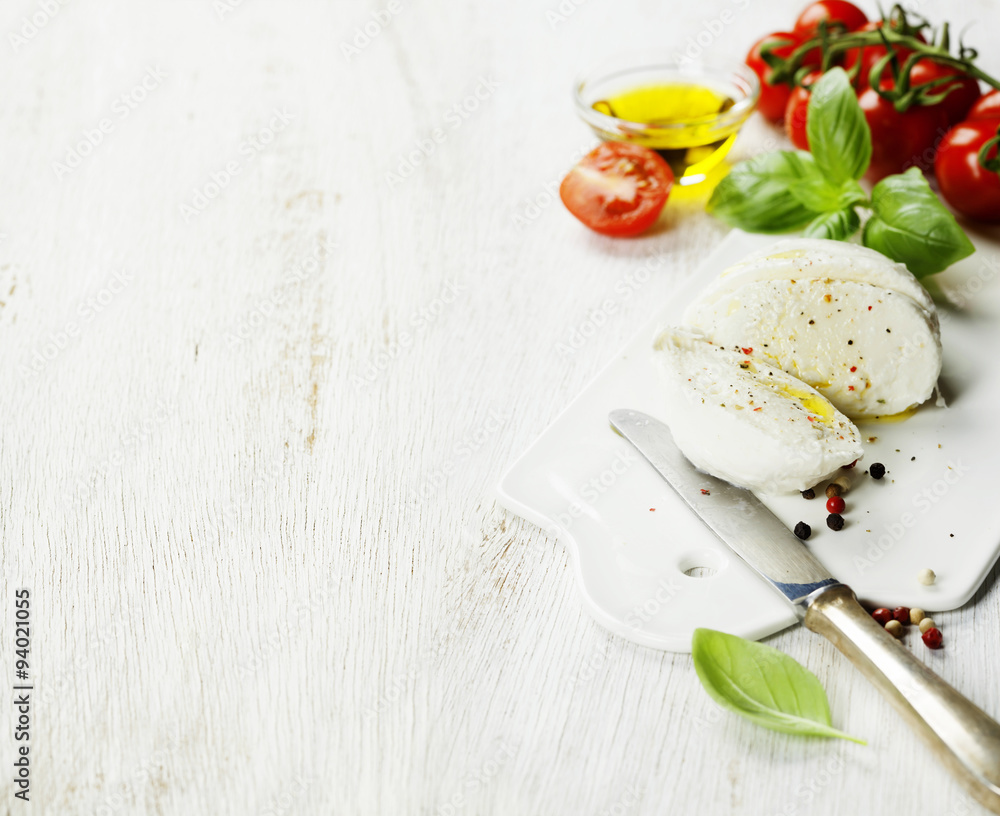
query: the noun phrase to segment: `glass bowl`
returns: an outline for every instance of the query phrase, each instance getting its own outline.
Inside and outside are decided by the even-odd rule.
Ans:
[[[604,140],[628,141],[654,149],[669,163],[681,186],[700,183],[727,155],[739,130],[756,106],[760,91],[759,79],[754,72],[742,64],[725,67],[682,62],[659,51],[623,54],[605,61],[579,78],[574,89],[575,106],[582,119]],[[611,101],[641,90],[647,103],[659,93],[666,102],[666,116],[639,121],[635,113],[616,111]],[[706,107],[706,99],[717,98],[719,105]]]

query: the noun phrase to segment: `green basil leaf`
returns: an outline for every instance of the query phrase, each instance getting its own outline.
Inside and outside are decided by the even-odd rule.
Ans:
[[[707,210],[731,225],[751,232],[778,233],[803,228],[823,209],[815,210],[806,205],[791,189],[797,184],[801,184],[812,176],[815,169],[812,156],[800,151],[779,151],[760,156],[737,164],[715,189],[707,205]]]
[[[804,233],[805,237],[814,238],[822,238],[834,240],[845,240],[855,233],[860,227],[860,218],[853,206],[841,210],[825,213],[819,216],[807,226]]]
[[[868,169],[872,150],[870,129],[845,71],[838,67],[828,71],[812,86],[806,128],[810,150],[821,172],[833,184],[838,186],[844,182],[860,179]]]
[[[717,631],[700,628],[695,630],[692,641],[692,656],[699,679],[710,696],[723,707],[772,730],[808,736],[836,737],[860,743],[866,742],[832,728],[827,696],[816,676],[792,658],[771,647]]]
[[[880,252],[894,260],[904,263],[915,276],[920,277],[937,273],[973,253],[976,250],[953,216],[941,203],[918,168],[911,168],[902,174],[890,176],[879,182],[873,190],[871,205],[874,213],[865,226],[863,237],[864,245]]]

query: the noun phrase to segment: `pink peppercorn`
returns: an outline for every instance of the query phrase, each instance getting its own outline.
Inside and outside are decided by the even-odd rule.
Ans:
[[[893,613],[887,608],[882,607],[874,610],[872,616],[880,625],[884,625],[893,619]]]
[[[936,627],[932,627],[922,634],[922,640],[930,649],[937,649],[941,648],[943,641],[942,633]]]

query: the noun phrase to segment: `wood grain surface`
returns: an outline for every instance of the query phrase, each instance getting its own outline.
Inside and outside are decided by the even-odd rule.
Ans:
[[[604,54],[644,45],[718,61],[738,59],[760,34],[790,26],[799,1],[512,0],[502,3],[179,0],[171,2],[12,0],[0,11],[0,140],[4,185],[0,203],[0,515],[5,683],[13,683],[14,590],[31,590],[31,802],[14,798],[14,708],[3,706],[0,814],[595,814],[962,814],[979,812],[860,676],[824,641],[799,628],[769,639],[816,672],[829,692],[835,725],[869,740],[868,747],[773,734],[718,710],[699,686],[689,657],[642,648],[608,634],[583,613],[565,552],[551,536],[499,509],[491,494],[498,477],[726,233],[696,194],[676,194],[654,233],[622,242],[587,234],[554,198],[557,180],[594,139],[573,114],[569,89],[578,70]],[[911,648],[996,717],[1000,590],[995,569],[972,604],[938,617],[948,647],[933,654],[909,635]],[[918,10],[967,31],[993,74],[1000,7],[984,0],[955,5],[926,0]],[[558,348],[607,296],[652,257],[661,267],[572,355]],[[754,120],[737,144],[739,156],[786,144],[780,132]]]

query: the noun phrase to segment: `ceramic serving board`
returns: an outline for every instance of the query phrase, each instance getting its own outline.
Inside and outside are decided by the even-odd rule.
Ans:
[[[612,408],[634,408],[658,417],[662,385],[652,359],[651,344],[659,326],[678,323],[683,309],[715,275],[750,252],[772,244],[776,238],[734,231],[505,474],[498,487],[499,500],[508,509],[554,534],[567,546],[586,608],[609,630],[644,645],[674,651],[690,651],[691,632],[698,627],[718,628],[756,640],[796,622],[790,607],[710,532],[640,455],[610,429],[607,417]],[[926,282],[939,305],[945,359],[940,386],[948,406],[925,405],[906,421],[860,424],[866,451],[847,499],[846,527],[838,533],[826,528],[825,496],[808,501],[799,496],[759,496],[791,529],[801,519],[815,530],[806,546],[840,579],[853,587],[861,599],[885,605],[918,606],[928,611],[952,609],[969,601],[1000,553],[1000,493],[1000,244],[978,239],[976,254]],[[889,473],[879,482],[866,475],[867,464],[882,462]],[[923,568],[934,569],[938,579],[931,587],[920,584],[916,577]]]

